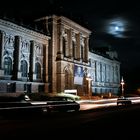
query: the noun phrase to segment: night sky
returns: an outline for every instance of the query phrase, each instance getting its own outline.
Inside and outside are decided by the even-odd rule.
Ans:
[[[35,19],[40,17],[49,15],[53,14],[65,16],[73,20],[83,26],[92,31],[90,42],[90,49],[92,50],[97,44],[104,45],[108,45],[118,52],[118,56],[121,63],[121,77],[122,75],[126,84],[125,90],[130,92],[131,91],[133,92],[140,88],[140,64],[139,60],[140,52],[140,15],[139,4],[134,1],[115,1],[87,0],[41,0],[31,1],[22,0],[18,2],[13,1],[9,2],[5,1],[3,5],[0,10],[0,15],[3,16],[3,15],[12,18],[15,20],[21,21],[26,24],[31,23]]]

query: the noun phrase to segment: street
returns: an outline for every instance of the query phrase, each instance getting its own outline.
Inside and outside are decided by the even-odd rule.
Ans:
[[[104,135],[104,138],[115,136],[116,138],[121,137],[127,137],[136,136],[138,133],[139,129],[137,129],[140,124],[139,120],[140,116],[140,106],[139,104],[135,104],[131,106],[109,106],[104,108],[100,108],[82,111],[78,112],[58,113],[53,113],[49,115],[39,115],[33,116],[26,114],[23,117],[18,114],[14,116],[9,116],[5,118],[1,117],[0,124],[0,133],[1,139],[10,138],[36,138],[38,137],[42,139],[44,138],[47,139],[48,137],[55,138],[64,138],[64,134],[68,138],[76,137],[80,136],[87,137],[99,137],[103,135]]]
[[[78,101],[80,104],[80,110],[86,110],[90,109],[99,108],[111,106],[116,106],[117,104],[117,98],[110,98],[112,99],[107,99],[93,100],[84,100]],[[129,97],[128,100],[129,98],[132,102],[132,104],[135,104],[140,103],[140,97]]]

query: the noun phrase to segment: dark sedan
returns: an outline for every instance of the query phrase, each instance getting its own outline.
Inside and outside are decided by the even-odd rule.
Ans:
[[[20,94],[22,95],[16,96],[0,96],[0,115],[5,115],[11,114],[9,115],[16,114],[32,114],[36,113],[37,114],[41,113],[45,114],[51,112],[59,112],[66,111],[64,112],[73,111],[79,111],[80,107],[80,104],[75,101],[70,99],[71,98],[65,97],[50,97],[43,95],[38,94],[38,98],[36,95],[37,98],[32,98],[32,96],[28,95]]]
[[[67,112],[72,111],[79,111],[80,107],[80,104],[75,101],[70,99],[67,97],[51,97],[51,98],[48,102],[47,100],[47,105],[48,105],[50,110],[48,111],[63,111]]]
[[[125,97],[121,97],[117,99],[117,105],[131,105],[132,103],[133,102],[129,99]]]
[[[46,109],[47,105],[47,103],[45,102],[38,102],[32,101],[27,97],[29,96],[21,94],[17,96],[0,96],[0,115],[10,115],[8,114],[12,115],[17,114],[17,115],[28,114],[41,113]]]
[[[39,94],[35,96],[33,95],[34,96],[29,95],[32,101],[45,101],[47,104],[46,111],[49,112],[64,112],[75,111],[79,111],[80,109],[80,104],[76,102],[76,101],[69,97],[63,96],[56,96],[58,95],[53,96],[49,96],[41,94]]]

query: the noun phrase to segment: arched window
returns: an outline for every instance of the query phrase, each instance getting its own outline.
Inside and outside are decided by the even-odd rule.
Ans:
[[[35,65],[35,69],[36,77],[37,79],[41,79],[41,65],[37,62]]]
[[[22,77],[27,77],[27,71],[28,65],[26,61],[24,60],[22,60],[21,63],[21,73]]]
[[[12,61],[10,57],[5,57],[4,60],[4,74],[7,75],[11,75],[12,73]]]

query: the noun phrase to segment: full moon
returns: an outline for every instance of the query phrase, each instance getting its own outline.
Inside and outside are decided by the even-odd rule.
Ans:
[[[113,35],[114,37],[123,38],[125,37],[123,33],[127,30],[127,24],[128,24],[126,20],[119,18],[114,18],[116,19],[112,19],[108,21],[107,22],[105,28],[106,26],[106,32],[109,34]]]

